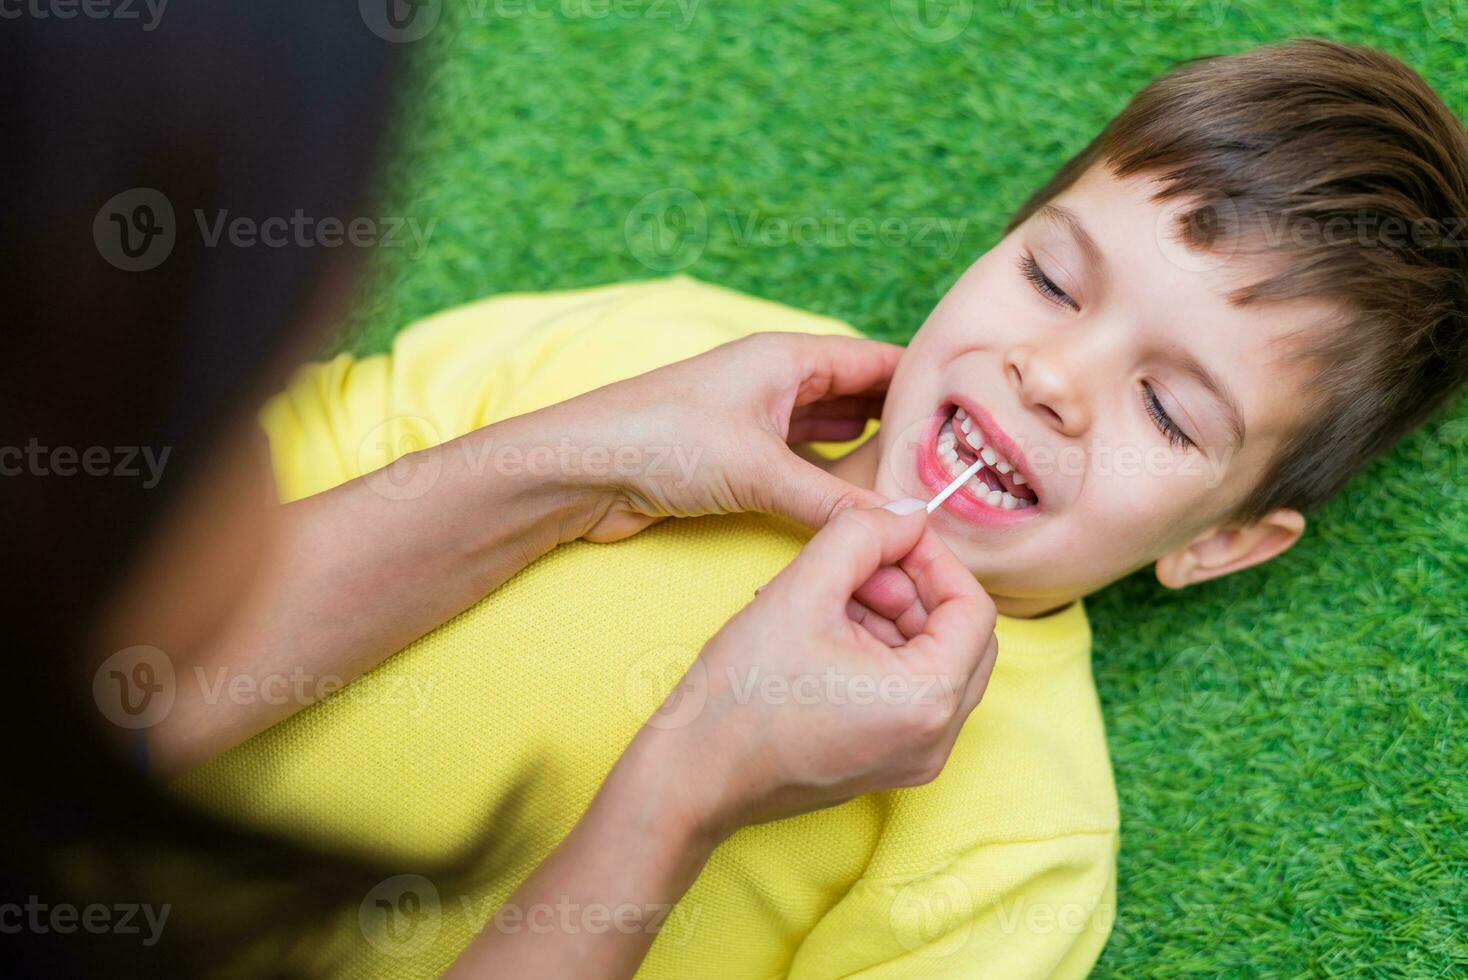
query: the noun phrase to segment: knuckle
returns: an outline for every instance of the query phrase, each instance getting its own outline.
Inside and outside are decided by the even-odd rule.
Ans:
[[[788,334],[782,332],[762,331],[747,336],[736,342],[744,347],[748,351],[760,354],[769,354],[780,351],[789,346]]]
[[[980,590],[967,601],[973,619],[983,632],[992,635],[997,619],[997,609],[993,600],[986,592]]]
[[[880,528],[877,517],[870,511],[858,506],[858,500],[854,491],[834,490],[828,494],[823,504],[823,508],[828,515],[827,522],[849,532],[876,533]]]
[[[929,745],[945,736],[953,714],[953,708],[944,704],[923,705],[916,713],[912,721],[912,733],[918,743],[924,745]]]
[[[928,784],[936,780],[943,770],[946,759],[942,758],[934,759],[930,757],[922,760],[916,765],[910,775],[909,786],[918,786]]]

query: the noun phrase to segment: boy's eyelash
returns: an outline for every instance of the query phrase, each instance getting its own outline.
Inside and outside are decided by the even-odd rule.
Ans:
[[[1023,252],[1020,261],[1020,272],[1041,295],[1053,303],[1078,311],[1080,306],[1044,273],[1031,253]],[[1144,404],[1148,413],[1170,444],[1180,449],[1186,449],[1196,445],[1174,421],[1162,406],[1150,384],[1142,382]]]
[[[1025,251],[1020,258],[1020,272],[1046,300],[1075,311],[1079,311],[1079,305],[1044,273],[1031,253]]]
[[[1159,429],[1168,439],[1169,443],[1180,449],[1190,448],[1196,444],[1178,427],[1162,406],[1150,384],[1142,381],[1143,399],[1147,411]]]

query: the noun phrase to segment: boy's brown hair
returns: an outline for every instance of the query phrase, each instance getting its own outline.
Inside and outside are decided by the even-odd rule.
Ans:
[[[1284,506],[1306,510],[1328,498],[1376,457],[1444,404],[1468,374],[1468,141],[1463,125],[1417,73],[1395,58],[1374,50],[1303,38],[1238,54],[1191,60],[1152,81],[1093,139],[1020,208],[1008,226],[1012,230],[1099,162],[1119,176],[1156,175],[1162,187],[1156,199],[1186,202],[1178,214],[1177,236],[1188,246],[1233,255],[1283,257],[1282,269],[1230,295],[1236,304],[1304,297],[1324,298],[1344,314],[1290,353],[1319,367],[1307,396],[1310,420],[1292,438],[1233,516],[1244,523]]]

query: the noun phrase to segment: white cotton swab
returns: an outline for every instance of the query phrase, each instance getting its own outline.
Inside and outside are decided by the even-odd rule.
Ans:
[[[926,512],[932,513],[961,486],[976,474],[985,464],[984,459],[980,457],[946,487],[926,505]]]

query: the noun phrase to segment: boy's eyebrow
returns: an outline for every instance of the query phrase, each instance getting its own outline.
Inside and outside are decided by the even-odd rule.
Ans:
[[[1242,414],[1232,393],[1225,383],[1207,370],[1205,366],[1186,351],[1176,347],[1170,347],[1166,353],[1183,371],[1212,393],[1224,407],[1225,421],[1229,427],[1235,449],[1242,445],[1246,432]]]
[[[1048,202],[1040,206],[1039,213],[1044,219],[1064,227],[1076,241],[1088,262],[1100,277],[1104,278],[1106,265],[1103,254],[1074,211],[1052,202]]]

